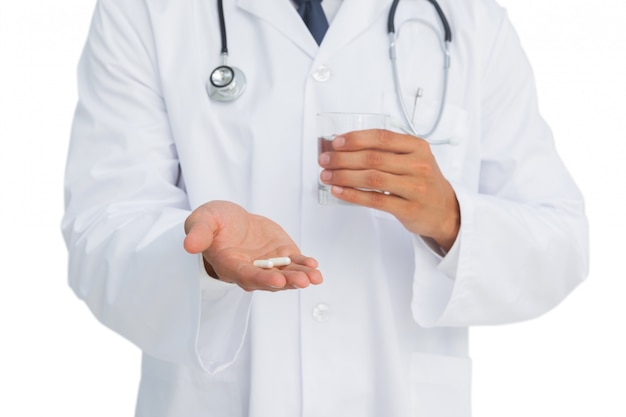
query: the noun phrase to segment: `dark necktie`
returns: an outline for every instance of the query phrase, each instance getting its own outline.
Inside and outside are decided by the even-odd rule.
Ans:
[[[295,0],[298,12],[301,16],[317,43],[320,44],[328,28],[328,22],[321,6],[321,0]]]

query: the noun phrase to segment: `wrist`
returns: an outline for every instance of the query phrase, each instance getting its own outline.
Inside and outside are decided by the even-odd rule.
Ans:
[[[448,210],[448,214],[442,222],[440,222],[440,233],[436,236],[431,236],[445,252],[448,252],[453,245],[457,238],[460,228],[461,221],[460,216],[460,208],[455,195],[454,197],[452,207]]]

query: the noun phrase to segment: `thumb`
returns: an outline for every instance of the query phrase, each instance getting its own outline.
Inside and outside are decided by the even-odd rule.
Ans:
[[[186,225],[187,233],[183,243],[184,249],[191,254],[197,254],[203,252],[211,246],[213,241],[213,229],[205,222],[198,221],[190,224]]]

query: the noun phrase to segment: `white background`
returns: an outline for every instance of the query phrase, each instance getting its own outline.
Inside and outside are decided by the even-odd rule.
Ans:
[[[573,0],[502,0],[519,32],[537,75],[541,109],[553,128],[561,154],[586,196],[592,236],[592,267],[589,279],[554,311],[534,321],[508,326],[474,329],[472,344],[475,374],[474,417],[626,416],[626,282],[624,270],[625,197],[626,67],[626,9],[622,0],[593,1]],[[62,210],[62,176],[71,120],[76,99],[75,68],[86,34],[95,0],[0,0],[0,416],[132,416],[139,375],[139,353],[133,346],[96,322],[84,305],[75,298],[66,283],[66,254],[59,227]]]

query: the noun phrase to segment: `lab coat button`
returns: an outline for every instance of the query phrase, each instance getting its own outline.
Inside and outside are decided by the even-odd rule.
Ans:
[[[322,303],[318,303],[313,309],[312,314],[314,319],[319,322],[322,323],[330,321],[332,313],[331,309],[329,305]]]
[[[319,82],[325,82],[329,80],[331,76],[331,72],[329,68],[325,65],[321,65],[314,71],[312,75],[313,79]]]

